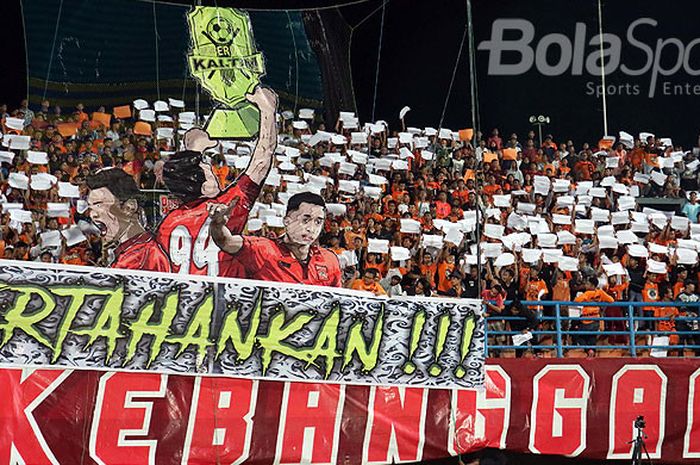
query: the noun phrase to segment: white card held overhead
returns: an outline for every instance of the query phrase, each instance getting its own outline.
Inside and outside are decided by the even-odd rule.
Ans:
[[[425,247],[438,249],[442,249],[444,242],[443,236],[437,235],[423,235],[421,244]]]
[[[438,133],[438,138],[441,139],[446,139],[451,140],[452,138],[452,131],[448,129],[442,128],[441,128]]]
[[[616,233],[617,240],[621,244],[636,244],[639,240],[635,233],[630,230],[621,230]]]
[[[618,242],[616,238],[615,237],[607,236],[599,236],[598,238],[599,244],[599,248],[602,249],[612,249],[614,250],[618,248]]]
[[[12,164],[15,156],[14,152],[8,151],[0,151],[0,163],[3,163]]]
[[[512,195],[509,194],[505,195],[493,195],[493,200],[496,207],[506,208],[510,207],[511,203],[511,196]]]
[[[311,120],[315,119],[314,118],[314,110],[309,108],[301,108],[303,109],[299,109],[298,115],[300,119]]]
[[[365,195],[371,198],[376,199],[380,199],[382,196],[382,187],[364,186],[363,189]],[[404,207],[408,208],[406,205],[402,204],[398,208]]]
[[[375,239],[369,238],[368,241],[367,253],[375,253],[382,254],[389,253],[389,240]]]
[[[498,256],[493,264],[496,268],[501,267],[513,265],[515,262],[515,258],[513,254],[509,253],[504,253]]]
[[[405,106],[400,110],[399,115],[399,119],[402,120],[403,120],[405,116],[411,109],[410,107],[406,106]]]
[[[629,212],[627,211],[621,211],[617,212],[612,212],[612,221],[611,219],[612,225],[614,225],[629,224],[630,222]]]
[[[21,173],[13,172],[9,173],[8,182],[11,188],[25,190],[29,188],[29,178],[25,175]]]
[[[165,112],[169,111],[169,108],[168,103],[164,101],[159,100],[154,102],[154,110],[157,112]]]
[[[352,132],[351,135],[351,144],[364,145],[368,143],[367,135],[363,132]]]
[[[70,217],[70,203],[58,203],[48,202],[47,205],[47,217],[57,217],[66,218]]]
[[[519,202],[518,202],[516,210],[519,212],[529,214],[533,214],[536,209],[536,205],[531,203]]]
[[[155,110],[149,109],[144,109],[139,112],[139,119],[143,121],[150,122],[155,122],[156,118],[156,114]]]
[[[557,232],[557,240],[559,245],[572,245],[576,243],[576,236],[568,231],[564,230]]]
[[[565,256],[561,256],[558,261],[558,268],[563,271],[569,271],[573,272],[578,271],[579,262],[577,258]]]
[[[581,219],[575,219],[575,231],[580,234],[594,234],[594,229],[595,225],[593,220]]]
[[[9,144],[9,149],[25,150],[29,149],[31,144],[31,140],[30,136],[18,135],[10,135]],[[8,136],[7,135],[3,139],[3,143]]]
[[[169,97],[168,101],[168,105],[171,107],[181,109],[185,108],[185,102],[182,100],[174,99]]]
[[[668,176],[658,171],[652,171],[651,174],[651,180],[655,183],[660,186],[664,186],[665,183]]]
[[[22,131],[24,128],[24,118],[7,117],[5,121],[5,126],[11,129]]]
[[[20,209],[13,209],[9,211],[10,215],[10,219],[15,222],[22,223],[33,223],[32,212],[26,210]]]
[[[538,245],[541,247],[555,247],[557,243],[557,235],[549,233],[538,233],[537,236]]]
[[[571,215],[552,214],[552,220],[553,224],[566,225],[570,224],[571,222]]]
[[[613,169],[618,168],[619,164],[619,157],[607,157],[606,160],[606,168],[610,168]]]
[[[636,206],[636,199],[631,196],[622,196],[618,198],[618,209],[621,211],[626,211],[633,210]]]
[[[628,247],[628,254],[633,257],[642,258],[648,258],[649,254],[648,250],[645,246],[638,244],[629,244]]]
[[[300,130],[305,130],[309,128],[308,124],[307,122],[302,120],[303,121],[293,121],[292,124],[293,129]]]
[[[484,235],[491,238],[495,239],[499,239],[503,236],[505,228],[501,225],[491,224],[484,224]]]
[[[48,155],[46,152],[32,151],[31,150],[27,152],[27,161],[32,164],[43,165],[48,164]]]
[[[140,110],[141,110],[145,109],[149,107],[149,105],[147,101],[143,99],[137,99],[133,101],[133,105],[135,109]]]
[[[651,273],[660,274],[667,274],[667,267],[666,263],[658,261],[651,259],[647,259],[647,271]]]
[[[685,217],[676,216],[674,215],[671,219],[671,225],[672,229],[679,231],[687,231],[689,228],[689,219]]]
[[[539,261],[542,255],[542,249],[535,249],[523,248],[521,251],[523,261],[530,264],[535,263]]]
[[[87,240],[79,226],[75,225],[61,231],[61,233],[64,237],[66,241],[66,246],[70,247]]]
[[[651,241],[648,245],[649,252],[653,254],[669,255],[669,248],[666,246],[652,242]]]
[[[698,261],[698,255],[697,251],[689,249],[683,248],[679,248],[674,251],[677,257],[677,263],[685,265],[696,265]]]
[[[557,263],[564,255],[563,250],[559,249],[542,249],[543,259],[544,263]]]
[[[413,234],[420,234],[421,230],[421,223],[418,221],[410,219],[403,218],[399,220],[401,225],[400,232],[404,233]]]
[[[565,195],[563,196],[557,197],[557,206],[563,207],[572,206],[576,203],[576,200],[574,196]]]
[[[607,265],[603,265],[603,269],[604,269],[607,276],[624,276],[627,274],[621,263],[614,263]]]
[[[456,228],[449,228],[444,238],[444,241],[459,246],[464,238],[464,233],[460,229]]]
[[[594,187],[589,190],[589,195],[595,198],[605,198],[607,194],[605,188],[603,187]]]
[[[395,261],[402,261],[409,260],[411,257],[410,251],[408,248],[397,246],[391,246],[390,249],[391,259]]]
[[[634,182],[638,182],[644,184],[648,184],[651,178],[649,175],[641,173],[635,173],[633,179]]]
[[[613,176],[608,176],[604,178],[600,181],[600,186],[605,187],[611,187],[615,184],[616,180],[617,179]]]
[[[61,247],[61,235],[59,231],[48,231],[40,234],[40,238],[41,244],[43,248],[56,247]]]
[[[568,192],[570,188],[570,180],[566,179],[555,179],[553,183],[552,189],[555,193],[559,193]]]

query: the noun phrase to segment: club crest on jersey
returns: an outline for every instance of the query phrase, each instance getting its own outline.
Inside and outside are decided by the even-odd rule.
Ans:
[[[326,266],[322,266],[318,265],[317,264],[316,269],[319,279],[324,280],[328,280],[328,270]]]

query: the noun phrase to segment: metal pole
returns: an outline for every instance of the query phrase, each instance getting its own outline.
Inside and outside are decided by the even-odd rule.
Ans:
[[[538,146],[539,145],[541,147],[543,143],[542,132],[542,123],[538,123],[539,142]]]
[[[476,129],[476,113],[475,62],[473,28],[472,17],[471,0],[466,0],[467,14],[467,25],[469,49],[470,85],[471,113],[473,133],[473,138],[476,142],[477,127]],[[477,258],[477,268],[478,272],[477,285],[478,298],[480,298],[482,290],[482,285],[481,281],[482,277],[481,242],[481,234],[479,200],[481,194],[478,175],[475,180],[477,196],[476,194],[476,224]],[[475,141],[474,146],[477,146]]]
[[[476,109],[476,85],[475,62],[474,43],[473,24],[472,15],[471,0],[467,0],[467,22],[469,50],[470,87],[471,111],[471,116],[473,132],[473,146],[476,147],[477,124]]]
[[[630,336],[630,357],[637,357],[636,350],[636,343],[635,326],[635,322],[634,313],[635,309],[631,304],[628,307],[629,312],[628,315],[628,321]]]
[[[199,81],[195,78],[195,105],[196,123],[197,125],[201,124],[200,117],[200,85]],[[196,6],[202,6],[201,0],[196,0]]]
[[[559,303],[555,303],[556,318],[555,322],[557,347],[556,348],[558,358],[562,358],[563,356],[562,340],[561,323],[561,316],[560,312],[561,308]]]
[[[598,0],[598,11],[599,33],[600,50],[601,72],[601,78],[603,90],[602,95],[603,114],[604,136],[608,136],[607,108],[606,91],[605,68],[603,52],[603,36],[602,13],[602,9],[601,0]]]

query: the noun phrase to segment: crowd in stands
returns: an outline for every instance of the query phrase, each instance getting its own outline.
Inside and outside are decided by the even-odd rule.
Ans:
[[[552,307],[518,303],[543,300],[590,302],[698,302],[700,236],[698,191],[700,148],[675,146],[672,140],[644,132],[634,136],[622,131],[616,136],[579,144],[547,134],[541,142],[535,134],[502,136],[497,128],[485,134],[436,128],[405,128],[390,127],[383,121],[361,124],[353,113],[341,113],[334,128],[327,128],[314,110],[305,109],[295,114],[286,110],[279,116],[280,134],[275,163],[248,221],[248,234],[273,237],[281,233],[286,198],[306,189],[323,195],[327,206],[327,221],[320,243],[338,254],[346,287],[392,296],[403,295],[485,298],[490,316],[521,315],[525,320],[506,324],[510,329],[526,332],[542,326],[538,318],[553,311]],[[3,137],[0,152],[0,258],[86,265],[107,265],[108,255],[86,212],[86,176],[105,167],[118,167],[133,175],[139,187],[148,192],[166,190],[158,167],[177,149],[181,132],[198,123],[193,112],[186,112],[181,102],[172,100],[148,110],[140,103],[118,112],[101,108],[89,115],[81,104],[66,112],[44,100],[38,108],[30,109],[26,101],[16,110],[0,105]],[[223,142],[207,153],[221,185],[229,185],[246,166],[255,142]],[[696,316],[696,307],[652,306],[640,310],[646,315],[670,318],[646,324],[657,331],[694,330],[692,320],[675,321],[676,315]],[[597,331],[603,325],[592,317],[626,315],[626,308],[586,305],[567,309],[582,319],[572,326],[582,331]],[[678,207],[669,211],[639,206],[638,198],[678,199]],[[597,336],[575,335],[572,342],[586,346],[595,345]],[[688,335],[672,338],[672,343],[697,344],[700,340]],[[612,321],[604,329],[624,331],[624,321]],[[626,336],[610,336],[609,343],[625,343]],[[161,202],[164,214],[174,199]],[[494,320],[494,329],[507,327]]]

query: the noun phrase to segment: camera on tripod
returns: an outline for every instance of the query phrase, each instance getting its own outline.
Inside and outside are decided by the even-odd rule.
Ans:
[[[637,417],[634,422],[634,427],[638,429],[643,429],[647,426],[646,425],[645,421],[644,416],[639,416]]]

